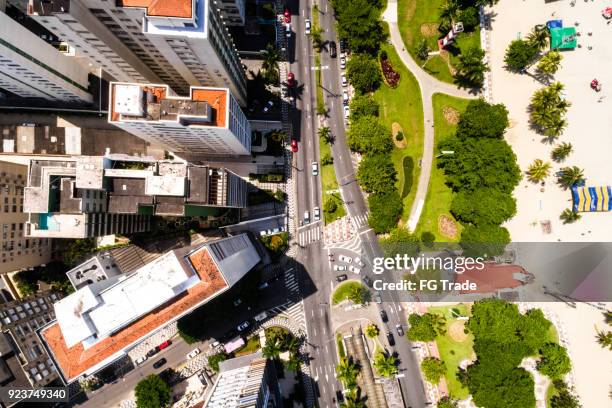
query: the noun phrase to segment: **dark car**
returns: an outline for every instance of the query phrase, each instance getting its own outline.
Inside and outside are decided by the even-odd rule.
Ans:
[[[373,286],[373,282],[370,277],[366,276],[363,277],[363,282],[368,286],[372,288]]]
[[[333,41],[331,41],[330,44],[330,55],[332,58],[336,58],[337,54],[336,43]]]
[[[346,48],[347,43],[345,39],[340,39],[339,43],[341,52],[346,52]]]
[[[387,335],[387,339],[391,347],[395,345],[395,342],[393,334],[390,332],[388,332]]]
[[[159,368],[165,364],[166,364],[167,360],[164,358],[162,358],[158,360],[153,364],[153,366],[155,369]]]
[[[388,322],[388,318],[387,314],[385,310],[381,310],[380,313],[381,320],[385,323]]]
[[[344,274],[337,276],[336,279],[339,283],[340,282],[347,280],[347,275],[345,274]]]
[[[397,326],[396,324],[396,329],[399,336],[403,336],[404,335],[404,331],[402,326],[398,324]]]
[[[156,353],[157,355],[158,350],[156,349],[153,349],[149,350],[146,354],[147,357],[151,357],[155,355]]]

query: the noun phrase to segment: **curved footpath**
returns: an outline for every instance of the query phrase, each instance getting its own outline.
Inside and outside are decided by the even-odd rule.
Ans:
[[[424,144],[421,165],[421,170],[416,193],[412,206],[408,222],[408,228],[411,232],[416,229],[427,195],[433,158],[434,142],[434,117],[432,96],[436,93],[441,93],[462,98],[476,98],[480,96],[466,90],[460,89],[453,85],[438,80],[430,75],[418,65],[407,51],[399,30],[398,21],[397,0],[388,0],[387,8],[383,14],[383,21],[388,22],[391,42],[403,63],[417,79],[421,92],[424,116]]]

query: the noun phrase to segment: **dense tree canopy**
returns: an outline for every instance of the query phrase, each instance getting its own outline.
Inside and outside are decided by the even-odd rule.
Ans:
[[[379,105],[370,94],[360,94],[354,96],[350,103],[350,118],[352,122],[362,116],[379,116]]]
[[[485,72],[489,71],[490,69],[484,61],[485,52],[479,47],[473,46],[464,50],[459,56],[458,60],[455,64],[456,73],[455,74],[455,78],[459,85],[471,87],[483,87]]]
[[[337,24],[339,37],[348,39],[351,49],[356,52],[367,52],[373,55],[376,53],[385,36],[380,18],[382,2],[378,0],[333,0],[332,3],[337,16]]]
[[[162,408],[168,406],[170,402],[171,390],[167,383],[162,380],[158,375],[151,374],[137,384],[135,390],[136,404],[137,408]]]
[[[446,366],[443,360],[433,357],[426,357],[421,363],[421,368],[426,380],[434,385],[437,384],[446,372]]]
[[[380,86],[382,79],[381,72],[377,60],[366,54],[356,54],[351,57],[347,64],[347,75],[351,84],[358,93],[365,93],[375,91]]]
[[[502,254],[506,246],[510,241],[510,235],[507,229],[498,225],[490,224],[477,225],[467,225],[461,234],[460,244],[464,251],[464,256],[483,257],[489,257]]]
[[[417,341],[433,341],[437,336],[445,333],[446,329],[446,321],[443,316],[430,313],[426,313],[422,315],[414,314],[409,315],[408,323],[410,327],[407,332],[407,336],[410,340]]]
[[[465,110],[461,115],[458,124],[456,133],[457,137],[463,139],[470,137],[503,138],[504,132],[509,125],[508,116],[508,111],[503,104],[490,104],[483,99],[478,99],[470,102]]]
[[[392,162],[388,155],[382,154],[376,154],[374,155],[366,155],[359,165],[357,176],[359,183],[366,192],[371,193],[385,193],[392,192],[395,188],[396,177],[397,173]]]
[[[495,189],[487,188],[482,188],[472,192],[466,191],[462,191],[454,196],[451,206],[451,212],[457,220],[464,222],[478,225],[487,224],[500,224],[513,216],[516,212],[516,204],[515,200],[511,195]]]
[[[377,118],[370,116],[364,116],[352,123],[347,134],[349,147],[354,151],[361,153],[373,154],[380,153],[389,153],[393,148],[390,129]]]
[[[530,42],[522,39],[518,39],[511,42],[506,50],[504,61],[508,69],[514,71],[518,71],[527,67],[536,57],[538,53],[538,47]]]
[[[554,343],[545,343],[540,350],[541,358],[537,365],[537,370],[553,379],[560,378],[569,372],[571,368],[571,362],[564,347]]]
[[[368,204],[370,211],[370,215],[368,219],[369,224],[377,234],[387,232],[396,226],[399,219],[402,213],[403,208],[403,204],[397,190],[387,193],[371,194],[368,198]]]
[[[408,254],[415,257],[420,252],[419,238],[413,234],[406,228],[398,226],[390,230],[388,236],[381,239],[381,247],[384,252],[386,257],[393,257],[397,254],[402,254],[400,255]]]
[[[512,192],[514,188],[519,182],[521,175],[520,169],[516,163],[516,157],[512,149],[504,140],[496,139],[478,139],[470,138],[462,140],[455,138],[449,138],[439,145],[442,150],[454,151],[453,155],[444,155],[438,161],[438,166],[444,169],[447,184],[455,191],[466,190],[473,191],[479,188],[487,187],[506,192]]]

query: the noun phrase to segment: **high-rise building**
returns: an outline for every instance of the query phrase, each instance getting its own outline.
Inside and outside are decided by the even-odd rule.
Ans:
[[[117,81],[167,83],[176,93],[187,94],[190,86],[211,86],[228,87],[243,106],[246,102],[246,76],[231,37],[218,8],[212,5],[213,0],[120,0],[110,1],[88,0],[29,0],[28,14],[74,49],[77,56],[86,57],[93,66],[101,68]]]
[[[214,6],[218,8],[223,19],[223,22],[230,26],[244,26],[246,19],[246,0],[213,0],[212,2]]]
[[[56,365],[65,383],[71,383],[81,376],[91,375],[122,358],[148,338],[192,311],[227,291],[247,274],[261,259],[246,233],[194,246],[171,251],[130,273],[104,273],[103,277],[83,286],[80,280],[75,286],[79,289],[53,305],[57,320],[40,329],[39,334]],[[88,266],[77,266],[75,273],[86,271]]]
[[[89,72],[73,58],[63,54],[4,13],[4,9],[0,5],[0,87],[18,96],[32,98],[39,98],[56,101],[84,103],[91,103],[93,98],[89,91]]]
[[[51,244],[49,239],[43,238],[27,238],[24,232],[25,225],[29,216],[23,211],[24,201],[24,189],[27,182],[27,166],[0,161],[0,225],[2,229],[0,239],[0,274],[6,273],[47,263],[51,257]]]
[[[110,94],[109,122],[146,140],[162,146],[175,153],[182,153],[216,155],[249,155],[251,146],[251,130],[249,122],[228,88],[191,87],[189,97],[176,97],[166,85],[122,83],[110,83]]]
[[[226,407],[239,408],[258,408],[279,407],[283,405],[280,394],[278,380],[273,362],[262,357],[260,352],[223,361],[219,365],[219,375],[203,407],[208,408],[222,408]]]

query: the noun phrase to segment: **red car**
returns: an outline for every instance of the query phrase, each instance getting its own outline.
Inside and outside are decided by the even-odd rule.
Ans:
[[[298,151],[298,144],[297,140],[293,139],[291,141],[291,149],[293,153],[297,153]]]
[[[290,23],[291,21],[291,16],[290,12],[288,8],[285,8],[284,13],[284,19],[285,23]]]
[[[293,87],[295,84],[295,77],[293,73],[291,72],[290,71],[287,75],[287,86],[289,87]]]
[[[166,348],[170,345],[171,345],[171,340],[166,340],[168,341],[165,341],[159,345],[157,347],[158,350],[162,350]]]

